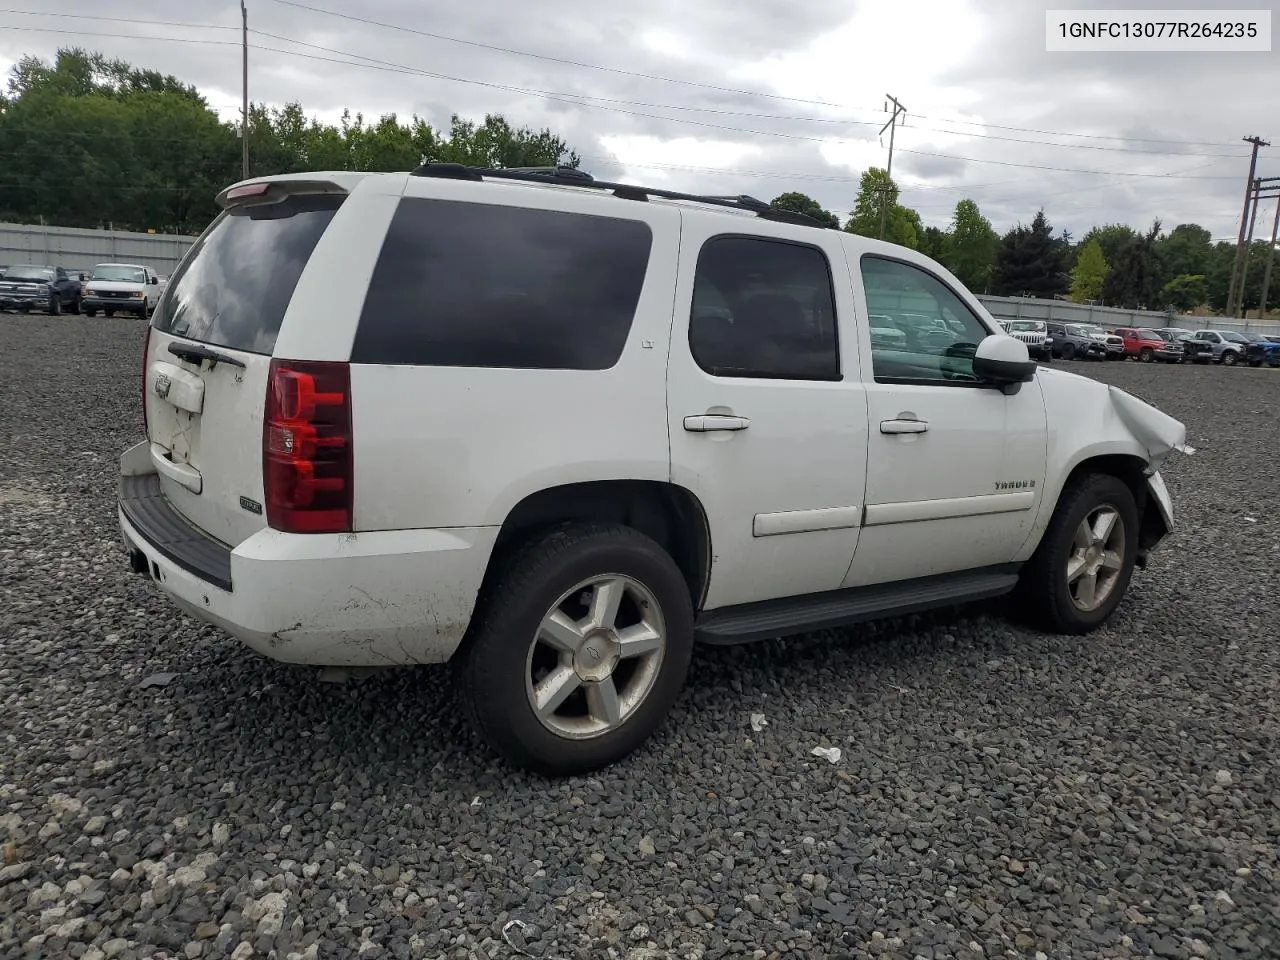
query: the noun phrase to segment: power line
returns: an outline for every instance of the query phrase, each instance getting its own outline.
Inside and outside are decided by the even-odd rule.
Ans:
[[[0,14],[52,17],[81,20],[92,20],[133,24],[175,26],[193,29],[236,30],[236,26],[196,23],[181,21],[165,21],[150,19],[62,13],[13,9],[0,9]],[[17,27],[6,27],[13,29],[21,29]]]
[[[870,110],[827,101],[797,98],[763,92],[730,88],[656,74],[645,73],[549,55],[461,38],[330,10],[292,0],[270,0],[275,3],[354,22],[457,44],[518,56],[627,76],[702,88],[732,94],[767,98],[782,101],[864,112],[875,112]],[[1021,127],[981,123],[985,126],[1017,132],[1039,133],[1047,135],[1157,143],[1172,143],[1197,146],[1231,146],[1228,142],[1129,137],[1049,131]],[[917,114],[919,118],[951,123],[971,123]]]
[[[737,133],[823,143],[835,140],[858,141],[848,137],[812,136],[713,124],[702,121],[644,113],[620,108],[628,106],[800,123],[804,122],[851,126],[874,126],[879,122],[766,114],[712,108],[598,97],[585,94],[544,90],[438,73],[258,30],[250,30],[255,35],[363,61],[342,60],[267,46],[256,47],[260,51],[343,65],[436,79],[543,98],[572,105],[602,109],[607,108],[621,114],[676,123],[684,123]],[[1022,143],[1059,149],[1092,149],[1123,153],[1144,153],[1156,155],[1199,157],[1236,157],[1240,154],[1203,154],[1052,143],[991,135],[915,127],[944,134]],[[91,31],[78,31],[15,26],[10,29],[84,36],[98,36],[133,40],[221,45],[239,45],[232,41],[182,37],[164,37]],[[903,152],[940,158],[1082,174],[1112,175],[1112,171],[1094,171],[966,157],[901,148]],[[1129,176],[1162,176],[1130,171]],[[181,24],[170,22],[175,25],[207,27],[211,25]]]
[[[848,110],[872,111],[827,101],[788,97],[771,93],[724,87],[697,81],[627,70],[460,38],[325,9],[291,0],[272,0],[277,3],[341,19],[439,40],[572,66],[712,90],[725,93]],[[1150,138],[1058,131],[923,115],[917,118],[948,124],[959,124],[1052,136],[1140,143],[1175,144],[1185,146],[1231,146],[1223,141],[1196,141],[1171,138]],[[0,8],[1,13],[154,25],[165,25],[196,29],[235,30],[236,26],[91,15],[70,14]],[[1178,151],[1148,151],[1074,144],[1058,144],[980,133],[924,127],[913,127],[939,133],[1068,148],[1115,150],[1119,152],[1146,152],[1169,155],[1202,156],[1219,156],[1210,154],[1189,154]],[[880,122],[828,118],[776,116],[702,108],[666,106],[671,108],[730,113],[739,115],[808,122],[873,126]],[[13,26],[9,29],[140,39],[184,41],[189,38],[140,37],[136,35],[96,33]],[[252,31],[275,39],[370,60],[360,55],[258,31]],[[442,77],[460,82],[477,82],[463,79]]]

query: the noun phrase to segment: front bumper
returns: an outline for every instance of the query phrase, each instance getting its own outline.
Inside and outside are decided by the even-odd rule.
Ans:
[[[321,666],[365,667],[445,662],[452,656],[466,631],[498,531],[495,527],[363,532],[358,534],[296,535],[265,528],[232,549],[207,537],[177,513],[163,496],[157,474],[142,471],[149,444],[142,443],[123,456],[117,516],[132,571],[149,577],[175,605],[197,619],[213,624],[262,655],[281,662]]]
[[[1171,362],[1174,361],[1179,361],[1183,359],[1185,355],[1182,350],[1156,349],[1155,353],[1155,357],[1159,360]]]
[[[31,309],[44,309],[50,304],[50,298],[41,296],[19,296],[5,295],[0,298],[0,310],[11,310],[24,308]]]
[[[146,300],[133,298],[110,298],[98,296],[84,296],[81,301],[82,309],[97,310],[112,310],[124,312],[142,312],[145,308]]]

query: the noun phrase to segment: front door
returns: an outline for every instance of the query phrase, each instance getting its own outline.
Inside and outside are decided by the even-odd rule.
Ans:
[[[901,342],[887,346],[870,340],[864,365],[869,412],[869,444],[865,524],[845,585],[854,586],[947,573],[1010,562],[1027,539],[1036,518],[1046,469],[1047,447],[1046,416],[1039,382],[1025,383],[1013,396],[975,382],[971,358],[978,342],[998,329],[980,317],[980,309],[922,262],[865,254],[853,265],[867,313],[888,317],[903,334]]]
[[[669,357],[668,406],[673,482],[694,492],[707,512],[713,555],[704,609],[834,589],[841,586],[858,540],[867,455],[867,400],[858,369],[853,300],[840,235],[834,231],[771,224],[769,237],[754,233],[752,219],[726,233],[724,216],[683,213],[680,269]]]

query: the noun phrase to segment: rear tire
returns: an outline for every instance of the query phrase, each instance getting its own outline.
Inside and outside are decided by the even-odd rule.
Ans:
[[[553,777],[589,772],[618,762],[643,744],[663,722],[685,683],[692,652],[694,616],[688,583],[674,561],[656,542],[631,528],[615,524],[574,524],[549,532],[512,551],[486,580],[458,664],[461,691],[477,731],[495,752],[516,767]],[[559,705],[538,711],[535,701],[551,698]],[[628,656],[618,637],[649,638],[626,640],[637,653]],[[592,618],[605,629],[592,628]]]
[[[86,308],[84,311],[85,315],[91,318],[96,316],[98,311],[95,309],[90,309]]]
[[[1235,351],[1224,351],[1224,352],[1221,358],[1221,364],[1228,366],[1234,366],[1239,361]]]
[[[80,315],[82,311],[80,298],[76,297],[71,303],[70,312],[74,315]]]
[[[62,312],[62,307],[60,298],[56,295],[52,296],[46,309],[49,316],[60,316]]]
[[[1093,631],[1110,617],[1125,595],[1135,565],[1139,531],[1139,516],[1133,493],[1124,482],[1108,474],[1085,474],[1064,489],[1052,519],[1035,554],[1022,573],[1017,595],[1024,613],[1041,626],[1053,632],[1078,635]],[[1086,591],[1091,579],[1093,586],[1092,601]],[[1111,518],[1110,527],[1099,521]],[[1099,532],[1106,533],[1098,543]]]
[[[1155,359],[1154,352],[1151,348],[1143,348],[1140,350],[1139,357],[1140,361],[1144,363],[1151,363]]]
[[[1075,359],[1075,346],[1071,343],[1065,343],[1061,349],[1061,353],[1063,360],[1068,361]]]

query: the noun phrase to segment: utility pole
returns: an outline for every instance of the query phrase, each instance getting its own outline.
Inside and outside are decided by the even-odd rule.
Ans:
[[[248,179],[248,9],[241,0],[241,87],[243,98],[241,106],[241,174],[243,179]]]
[[[1252,204],[1245,246],[1245,258],[1241,269],[1238,295],[1241,316],[1246,320],[1248,315],[1246,285],[1249,262],[1249,255],[1252,248],[1253,236],[1259,205],[1263,198],[1269,198],[1275,194],[1271,193],[1263,194],[1263,183],[1273,182],[1280,178],[1256,178],[1253,183]]]
[[[894,142],[894,136],[899,115],[905,116],[907,110],[894,96],[886,94],[887,101],[893,103],[893,112],[890,119],[880,131],[880,137],[887,128],[890,133],[890,139],[887,169],[887,181],[882,190],[881,212],[879,230],[879,239],[883,240],[886,226],[887,209],[891,198],[892,183],[891,179]]]
[[[1280,232],[1280,190],[1277,190],[1276,196],[1277,202],[1271,237],[1264,271],[1264,275],[1259,308],[1259,320],[1265,319],[1273,261],[1275,260],[1277,239]],[[1280,178],[1269,178],[1275,180]]]
[[[1247,250],[1245,243],[1247,224],[1251,219],[1250,214],[1258,151],[1260,146],[1270,146],[1270,142],[1256,136],[1241,138],[1253,145],[1246,187],[1245,198],[1237,244],[1237,249],[1229,288],[1226,315],[1235,318],[1238,305],[1237,295],[1242,285],[1238,286],[1237,278],[1240,272],[1242,263],[1246,262]]]

